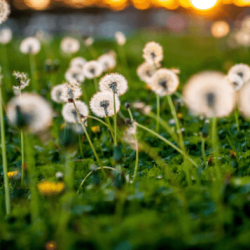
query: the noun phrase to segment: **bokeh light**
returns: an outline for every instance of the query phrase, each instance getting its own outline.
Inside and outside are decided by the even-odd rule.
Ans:
[[[28,7],[38,10],[43,10],[45,9],[50,5],[51,1],[52,0],[24,0],[24,2]]]
[[[191,0],[192,3],[195,8],[201,10],[206,10],[210,9],[216,5],[218,1],[219,0]]]
[[[214,37],[219,38],[226,36],[229,32],[230,31],[230,27],[228,23],[225,21],[217,21],[213,23],[211,27],[211,32]]]

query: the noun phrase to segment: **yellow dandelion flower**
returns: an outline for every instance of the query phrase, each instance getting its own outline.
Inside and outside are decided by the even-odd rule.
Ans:
[[[10,179],[14,179],[15,180],[20,179],[21,175],[18,171],[11,171],[13,172],[8,172],[7,174]]]
[[[38,187],[39,192],[43,195],[48,196],[55,195],[60,193],[64,190],[65,186],[66,185],[62,182],[56,183],[48,181],[44,181],[40,183],[39,183],[37,187]]]
[[[100,126],[95,126],[91,127],[92,132],[95,133],[100,133]]]

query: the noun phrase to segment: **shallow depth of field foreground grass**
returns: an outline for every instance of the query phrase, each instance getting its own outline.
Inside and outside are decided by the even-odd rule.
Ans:
[[[119,144],[119,149],[114,152],[109,132],[106,127],[94,120],[88,120],[88,131],[103,165],[115,168],[116,170],[105,169],[108,178],[104,179],[102,172],[98,169],[90,175],[79,190],[80,183],[94,168],[98,167],[90,146],[84,134],[80,136],[73,134],[64,121],[61,114],[62,105],[52,102],[50,95],[52,86],[62,83],[71,58],[63,56],[60,50],[60,37],[56,37],[50,44],[43,46],[40,52],[35,56],[38,78],[39,93],[49,101],[56,115],[48,132],[41,135],[24,134],[25,154],[24,173],[30,165],[35,171],[34,178],[36,199],[32,197],[27,172],[21,189],[21,182],[10,179],[11,213],[6,216],[2,162],[0,168],[0,249],[6,250],[13,249],[61,249],[65,250],[86,249],[112,249],[116,250],[153,249],[249,249],[250,243],[250,146],[249,121],[240,116],[238,131],[234,116],[217,120],[219,145],[217,160],[220,178],[216,175],[211,136],[211,128],[205,126],[204,120],[190,115],[186,107],[177,102],[178,97],[173,95],[174,103],[183,129],[184,143],[190,156],[198,164],[197,168],[187,161],[183,162],[182,155],[151,134],[138,128],[139,154],[139,165],[136,180],[132,183],[135,164],[135,151],[128,145]],[[164,49],[163,67],[180,69],[180,85],[177,91],[181,94],[183,86],[190,76],[203,70],[217,70],[225,73],[236,63],[250,63],[250,53],[245,49],[229,49],[224,39],[216,40],[210,37],[190,36],[181,36],[143,31],[129,38],[124,47],[127,59],[128,70],[121,59],[116,42],[97,40],[93,46],[99,57],[105,49],[115,50],[118,57],[118,65],[114,71],[124,74],[128,80],[129,88],[126,94],[121,97],[121,111],[125,118],[130,118],[124,103],[144,102],[152,107],[152,112],[156,115],[156,103],[155,96],[137,76],[136,69],[143,62],[142,49],[149,40],[160,43]],[[0,46],[0,65],[2,69],[3,104],[4,108],[13,95],[12,87],[15,83],[15,78],[11,75],[14,70],[30,74],[29,57],[20,53],[19,48],[21,39],[16,37],[8,46]],[[5,129],[8,171],[21,171],[21,155],[19,130],[9,124],[4,111],[5,119]],[[58,182],[55,174],[59,171],[64,173],[64,179],[68,184],[63,192],[58,195],[44,196],[38,193],[37,184],[44,180]],[[131,107],[135,121],[155,131],[156,120]],[[61,62],[57,73],[45,73],[44,64],[46,59],[57,59]],[[173,119],[165,96],[161,101],[161,118],[168,124]],[[92,80],[86,80],[84,84],[88,99],[96,92]],[[88,60],[92,59],[91,52],[82,46],[81,50],[73,57],[82,56]],[[123,118],[118,116],[118,135],[121,136],[127,126]],[[160,126],[160,135],[177,145],[163,126]],[[205,160],[202,155],[202,141],[203,137],[205,142]],[[31,83],[23,92],[32,92],[32,76]],[[100,126],[100,132],[90,130],[95,126]],[[191,177],[188,182],[187,171]]]

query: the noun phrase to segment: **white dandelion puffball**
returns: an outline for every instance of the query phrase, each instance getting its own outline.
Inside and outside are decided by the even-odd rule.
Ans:
[[[17,96],[11,99],[7,106],[7,116],[9,121],[13,124],[19,127],[24,127],[31,131],[35,133],[43,131],[47,129],[52,123],[52,119],[53,113],[51,108],[47,101],[38,95],[34,94],[24,93],[21,96]]]
[[[226,76],[224,80],[229,83],[232,84],[233,84],[234,87],[236,91],[239,91],[243,85],[244,83],[243,79],[238,75],[234,74],[231,74],[227,76],[227,78]]]
[[[245,29],[241,29],[243,30],[240,30],[235,33],[235,37],[234,37],[236,41],[238,44],[239,45],[248,47],[249,45],[250,47],[250,34],[249,30]]]
[[[70,63],[70,68],[80,68],[78,69],[83,70],[85,63],[87,62],[86,59],[85,59],[82,57],[75,57],[77,58],[73,58]]]
[[[16,80],[16,85],[13,86],[13,89],[20,90],[21,90],[28,86],[30,81],[30,80],[25,73],[15,72],[14,70],[13,76],[15,76]]]
[[[125,34],[119,31],[115,33],[115,38],[118,45],[123,46],[126,42],[126,38]]]
[[[65,102],[70,102],[77,99],[82,95],[82,91],[81,91],[79,83],[75,81],[72,81],[68,83],[64,83],[63,86],[62,91],[63,89],[60,99],[63,100]]]
[[[83,71],[86,78],[91,79],[96,78],[94,77],[99,77],[102,73],[103,71],[102,66],[99,62],[95,61],[91,61],[87,62],[84,66],[84,67]]]
[[[137,72],[138,75],[141,80],[148,84],[149,84],[152,79],[152,77],[156,71],[154,65],[146,62],[143,63],[138,67]]]
[[[250,80],[249,82],[245,83],[242,87],[238,93],[237,97],[237,101],[240,112],[243,116],[249,118],[250,116]]]
[[[149,86],[156,94],[160,96],[171,95],[176,91],[179,85],[179,79],[177,75],[170,70],[166,69],[160,69],[156,71],[151,80],[149,84]]]
[[[70,37],[65,37],[61,42],[61,49],[64,53],[71,54],[76,53],[80,48],[80,44],[78,40],[74,38]]]
[[[65,88],[63,84],[59,84],[61,85],[57,85],[52,88],[51,93],[51,99],[56,102],[59,103],[65,102],[61,99],[62,95],[62,92],[63,94],[64,88]]]
[[[106,71],[114,69],[116,65],[116,59],[112,54],[108,53],[106,54],[105,54],[99,57],[97,60],[102,66],[104,72],[106,72]]]
[[[82,70],[78,68],[75,67],[73,68],[68,69],[65,75],[66,80],[70,82],[75,80],[76,81],[79,83],[82,83],[85,79],[85,77]]]
[[[108,116],[110,116],[109,117],[114,115],[114,100],[113,93],[109,91],[105,91],[103,92],[99,92],[95,94],[92,98],[90,102],[90,108],[95,115],[102,118]],[[119,111],[120,107],[120,101],[117,95],[115,95],[115,99],[116,113]]]
[[[79,121],[75,107],[73,103],[66,103],[63,108],[62,113],[64,120],[70,123],[78,123],[82,121]],[[88,116],[89,112],[87,105],[84,102],[80,101],[75,101],[75,104],[80,115],[82,119],[86,118]]]
[[[192,79],[188,82],[184,88],[183,93],[184,100],[187,106],[193,114],[197,115],[201,115],[207,117],[225,117],[229,115],[233,110],[235,106],[236,100],[236,93],[233,85],[225,81],[219,74],[215,77],[212,73],[210,77],[209,74],[205,73],[206,77],[198,77]]]
[[[94,42],[94,38],[93,37],[89,37],[84,41],[86,46],[91,46]]]
[[[244,64],[238,64],[234,66],[229,70],[228,75],[229,76],[233,74],[234,76],[235,74],[241,77],[244,83],[249,81],[250,79],[250,67],[248,65]]]
[[[33,37],[29,37],[25,39],[24,39],[21,44],[20,47],[20,51],[24,54],[31,54],[35,55],[36,54],[40,51],[41,47],[40,42],[37,38]]]
[[[143,50],[143,58],[149,63],[157,65],[158,64],[163,60],[163,50],[160,44],[154,42],[150,42],[146,44]]]
[[[4,0],[0,0],[0,24],[1,24],[5,21],[6,21],[10,13],[10,5]]]
[[[6,29],[2,29],[0,32],[0,43],[3,44],[8,44],[12,39],[12,33],[11,29],[7,28]]]
[[[118,96],[122,95],[126,92],[128,88],[128,84],[126,78],[122,75],[117,73],[113,73],[105,76],[100,80],[99,85],[100,91],[110,91],[118,95]]]

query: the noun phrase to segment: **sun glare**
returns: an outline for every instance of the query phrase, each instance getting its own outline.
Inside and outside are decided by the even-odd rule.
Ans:
[[[191,0],[191,2],[196,9],[203,10],[207,10],[215,6],[218,1],[219,0]]]

